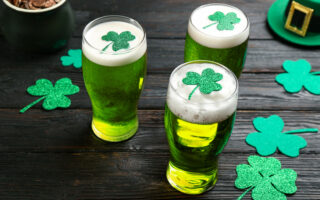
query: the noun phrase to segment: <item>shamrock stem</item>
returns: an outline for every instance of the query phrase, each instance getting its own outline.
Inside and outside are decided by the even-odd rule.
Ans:
[[[197,85],[190,94],[188,100],[191,100],[191,97],[196,90],[199,86],[200,85]]]
[[[254,188],[254,186],[252,186],[246,190],[243,194],[240,194],[242,195],[238,197],[237,200],[241,200],[250,190]]]
[[[217,22],[210,24],[202,28],[205,29],[213,25],[217,24]]]
[[[310,74],[316,75],[320,75],[320,72],[313,72]]]
[[[293,130],[285,132],[283,132],[284,134],[299,133],[313,132],[317,133],[318,131],[318,129],[312,128],[308,129],[303,129]]]
[[[23,113],[33,106],[38,103],[46,97],[47,96],[44,96],[40,98],[28,105],[20,110],[20,113]]]
[[[114,42],[110,42],[107,46],[102,49],[102,51],[104,51]]]

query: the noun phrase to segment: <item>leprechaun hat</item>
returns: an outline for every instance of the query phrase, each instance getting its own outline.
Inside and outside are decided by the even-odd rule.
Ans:
[[[290,42],[301,45],[306,46],[320,46],[320,0],[276,0],[270,8],[268,12],[267,20],[270,27],[275,33],[284,39]]]

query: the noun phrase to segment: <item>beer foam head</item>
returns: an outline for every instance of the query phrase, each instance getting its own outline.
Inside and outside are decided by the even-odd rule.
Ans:
[[[129,18],[124,17],[120,16],[107,16],[95,20],[88,24],[86,28],[84,29],[82,49],[85,56],[90,60],[95,63],[106,66],[120,66],[132,63],[142,57],[146,53],[147,45],[146,40],[146,36],[141,26],[135,21]],[[122,49],[114,51],[112,47],[113,43],[112,41],[106,41],[101,38],[106,35],[111,31],[115,32],[119,35],[123,32],[129,31],[134,37],[134,39],[129,41],[129,48]],[[104,51],[102,50],[108,45],[109,45]]]
[[[171,73],[167,95],[167,105],[174,114],[183,120],[194,123],[207,124],[218,122],[225,120],[235,112],[237,107],[238,91],[238,82],[236,76],[228,69],[224,66],[207,61],[193,61],[179,66]],[[213,69],[215,73],[219,73],[223,75],[223,80],[217,81],[223,88],[219,91],[214,91],[209,94],[205,94],[200,92],[199,88],[197,88],[189,100],[189,96],[198,85],[187,85],[183,83],[183,80],[186,76],[187,72],[195,72],[201,75],[203,70],[208,68]]]
[[[200,44],[207,47],[212,48],[230,48],[241,44],[248,39],[249,35],[250,24],[248,19],[242,11],[235,7],[225,4],[208,4],[200,7],[193,11],[190,18],[188,28],[188,32],[191,38]],[[237,18],[241,20],[237,23],[232,24],[234,28],[231,30],[219,30],[218,27],[219,21],[209,20],[209,16],[212,20],[212,16],[217,12],[222,12],[225,17],[229,13],[235,13]],[[229,23],[227,21],[222,21],[222,25],[224,22]],[[216,19],[218,18],[214,17]]]

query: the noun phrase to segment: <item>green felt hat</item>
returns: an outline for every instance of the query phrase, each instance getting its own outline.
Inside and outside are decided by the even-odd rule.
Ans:
[[[268,12],[267,20],[270,27],[275,33],[284,39],[290,42],[301,45],[306,46],[320,46],[320,0],[276,0],[270,8]],[[303,24],[307,29],[305,32],[305,36],[300,36],[304,34],[300,31],[303,29]],[[296,28],[294,24],[298,24],[300,28]],[[291,26],[289,27],[286,26],[286,23]],[[311,17],[308,21],[308,15]],[[296,32],[300,32],[300,34]]]

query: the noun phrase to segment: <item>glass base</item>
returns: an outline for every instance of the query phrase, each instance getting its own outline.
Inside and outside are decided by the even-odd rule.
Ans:
[[[117,125],[109,123],[93,118],[92,123],[92,129],[95,135],[99,138],[105,141],[112,142],[120,142],[128,139],[135,135],[138,129],[138,120],[136,117],[135,119],[125,123],[126,124]]]
[[[216,183],[217,179],[217,169],[209,172],[200,173],[187,171],[181,169],[177,167],[170,161],[169,164],[166,175],[167,175],[167,179],[171,185],[172,186],[179,191],[186,194],[192,194],[194,195],[203,193],[213,188]]]

